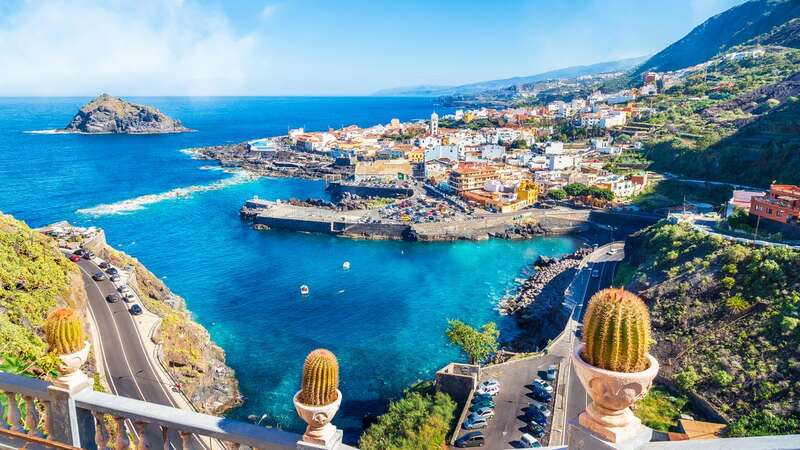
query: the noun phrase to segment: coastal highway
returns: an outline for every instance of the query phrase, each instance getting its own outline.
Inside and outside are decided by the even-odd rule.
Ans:
[[[599,274],[598,278],[590,277],[582,297],[582,303],[576,311],[576,316],[581,323],[589,300],[597,291],[612,285],[617,264],[624,258],[624,243],[617,242],[602,250],[613,248],[617,249],[617,253],[609,256],[606,251],[599,251],[592,255],[587,270],[597,270]],[[566,383],[566,421],[577,417],[589,403],[590,400],[573,367],[570,363],[570,370]],[[568,441],[569,428],[565,426],[565,445]],[[574,345],[581,341],[576,337],[570,350],[574,349]]]
[[[116,286],[110,280],[96,281],[90,276],[97,272],[104,272],[92,261],[82,259],[76,263],[82,272],[86,288],[89,311],[99,334],[100,349],[95,349],[95,353],[102,361],[106,376],[112,392],[117,395],[178,408],[168,391],[172,387],[163,385],[148,355],[137,328],[134,317],[128,311],[129,304],[122,301],[115,303],[108,303],[105,299],[106,295],[116,292]],[[160,428],[156,426],[146,426],[146,438],[152,448],[162,447],[162,434]],[[181,449],[180,439],[173,431],[169,436],[171,450]],[[191,441],[191,448],[205,449],[209,446],[195,436]],[[129,431],[138,438],[136,431],[129,422]]]

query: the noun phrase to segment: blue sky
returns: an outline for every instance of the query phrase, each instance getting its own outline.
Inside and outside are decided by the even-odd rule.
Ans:
[[[120,95],[365,95],[382,88],[426,84],[449,85],[531,74],[574,65],[588,64],[655,53],[710,17],[743,0],[515,0],[495,1],[283,0],[271,1],[175,0],[98,1],[76,0],[5,0],[0,7],[0,95],[92,95],[104,91]]]

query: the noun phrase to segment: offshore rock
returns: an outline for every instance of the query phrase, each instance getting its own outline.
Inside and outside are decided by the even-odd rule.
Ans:
[[[182,125],[180,121],[171,118],[152,106],[137,105],[103,93],[82,107],[62,132],[73,133],[102,134],[116,133],[125,134],[145,134],[174,133],[192,131]]]

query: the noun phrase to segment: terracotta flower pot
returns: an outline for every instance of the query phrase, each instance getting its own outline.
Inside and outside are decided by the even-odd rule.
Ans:
[[[572,360],[577,375],[592,401],[579,416],[579,423],[603,438],[610,442],[621,442],[636,436],[642,429],[641,421],[633,413],[630,408],[632,404],[641,399],[650,389],[659,369],[659,365],[656,359],[648,353],[649,366],[646,370],[632,373],[618,372],[601,369],[591,365],[584,361],[580,356],[585,344],[578,344],[572,353]]]
[[[337,397],[335,401],[327,405],[317,406],[305,405],[298,400],[300,390],[296,393],[293,400],[295,408],[299,416],[307,423],[307,427],[303,437],[303,441],[329,447],[332,441],[336,439],[337,429],[331,422],[340,407],[342,396],[341,392],[337,388]]]

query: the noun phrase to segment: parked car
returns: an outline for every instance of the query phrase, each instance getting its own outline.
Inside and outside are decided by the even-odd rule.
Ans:
[[[479,447],[483,446],[485,442],[485,438],[482,432],[475,431],[466,434],[457,439],[454,446],[461,448],[472,447]]]
[[[532,422],[542,426],[545,426],[547,422],[547,418],[536,408],[529,408],[525,413],[524,417],[526,422]]]
[[[552,396],[545,388],[538,384],[534,384],[532,388],[532,392],[534,399],[544,402],[548,402],[552,401]]]
[[[84,249],[80,248],[77,249],[73,251],[73,255],[82,256],[84,253],[85,252]]]
[[[119,301],[121,297],[120,296],[118,293],[113,293],[106,296],[106,301],[110,303],[115,303]]]
[[[528,407],[531,409],[536,409],[546,417],[550,417],[551,415],[551,411],[548,405],[542,404],[539,406],[535,406],[532,404]]]
[[[102,269],[107,269],[109,267],[109,263],[105,261],[101,261],[103,262],[100,262],[99,267]]]
[[[75,262],[81,261],[79,260],[82,258],[78,255],[77,255],[74,254],[69,257],[70,261]]]
[[[541,379],[537,379],[532,383],[535,385],[539,385],[543,387],[547,392],[552,394],[553,390],[553,387],[547,382]]]
[[[477,391],[478,394],[488,394],[492,396],[494,396],[498,394],[500,390],[498,386],[483,386],[485,387],[480,387]]]
[[[129,309],[130,314],[133,315],[141,315],[143,312],[142,308],[137,304],[133,304]]]
[[[129,290],[128,286],[126,285],[120,285],[117,289],[118,292],[123,293],[123,294],[128,292]]]
[[[477,410],[471,413],[469,417],[481,417],[485,419],[490,419],[494,418],[495,414],[494,409],[489,407],[485,407]]]
[[[116,268],[112,267],[110,267],[105,271],[110,275],[114,275],[119,273],[119,272]]]
[[[528,422],[524,428],[524,432],[533,436],[539,438],[543,437],[546,433],[545,427],[534,422]]]
[[[546,372],[545,378],[548,380],[552,381],[556,379],[557,371],[557,366],[554,364],[550,364],[547,369]]]
[[[490,400],[486,400],[488,401],[483,401],[475,403],[470,406],[469,411],[472,412],[476,411],[482,408],[495,408],[496,406],[494,402]]]
[[[83,259],[91,260],[94,256],[94,254],[90,251],[86,251],[81,255]]]
[[[520,436],[520,442],[523,446],[523,448],[538,448],[542,447],[541,443],[534,437],[527,433]]]
[[[607,251],[607,255],[616,255],[614,254],[618,253],[618,249],[614,248],[612,248]]]
[[[600,274],[599,270],[597,269],[593,269],[591,275],[592,278],[599,278]]]
[[[128,303],[130,303],[134,301],[135,299],[135,297],[133,293],[129,291],[129,292],[126,293],[122,295],[123,300]]]
[[[120,278],[119,274],[114,274],[110,276],[109,279],[114,282],[119,282],[121,278]]]
[[[575,336],[579,338],[583,337],[582,336],[582,330],[583,330],[582,326],[578,326],[575,332]]]
[[[493,396],[489,394],[475,394],[472,399],[472,403],[475,403],[486,400],[492,400]]]
[[[495,386],[499,389],[501,387],[500,382],[494,379],[487,379],[479,384],[477,388]]]
[[[480,417],[473,417],[471,414],[464,422],[462,426],[465,429],[469,430],[480,429],[485,428],[488,424],[487,419]]]
[[[102,272],[97,272],[92,275],[93,280],[97,281],[101,281],[107,278],[106,277]]]

